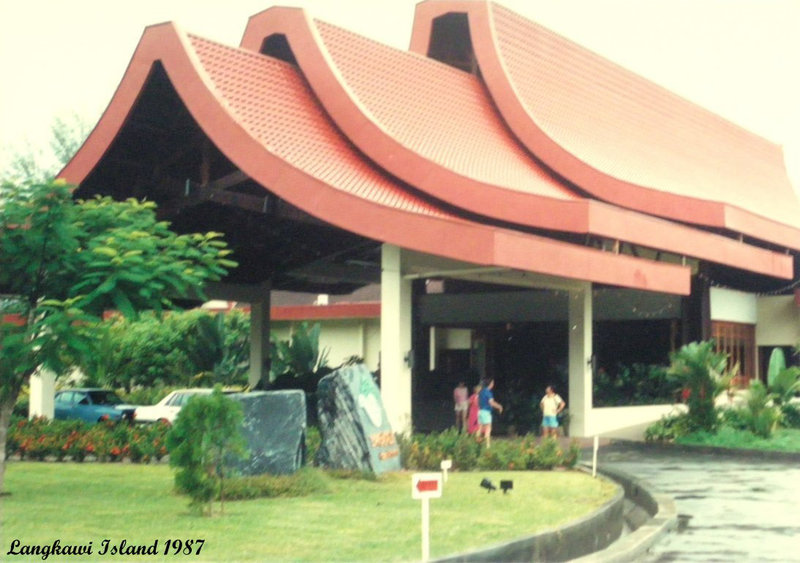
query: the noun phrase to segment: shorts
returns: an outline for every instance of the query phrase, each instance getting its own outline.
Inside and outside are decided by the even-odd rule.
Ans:
[[[480,425],[492,425],[492,414],[491,410],[486,410],[480,409],[478,415],[478,421]]]
[[[558,428],[559,427],[557,416],[553,415],[547,415],[543,417],[543,421],[542,426],[548,428]]]
[[[465,401],[466,402],[457,403],[454,408],[455,412],[464,412],[468,411],[469,403]]]

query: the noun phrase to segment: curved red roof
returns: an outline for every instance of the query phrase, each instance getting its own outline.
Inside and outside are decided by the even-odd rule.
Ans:
[[[439,200],[482,216],[524,226],[590,234],[708,260],[784,278],[792,278],[792,258],[710,234],[582,197],[537,162],[506,126],[479,78],[415,54],[400,51],[331,25],[311,19],[303,10],[295,8],[272,8],[251,17],[240,45],[254,51],[260,50],[266,38],[275,34],[284,34],[303,73],[317,97],[336,124],[359,149],[386,171]]]
[[[494,103],[517,138],[548,167],[592,195],[616,205],[690,223],[723,228],[786,247],[800,250],[800,205],[788,178],[781,148],[757,136],[495,3],[456,1],[421,2],[417,9],[411,50],[427,54],[434,19],[449,13],[468,14],[469,36],[483,79]]]
[[[125,122],[156,63],[161,63],[178,96],[211,141],[245,174],[286,201],[326,222],[367,237],[426,253],[464,261],[628,287],[683,294],[689,293],[689,268],[610,253],[461,219],[417,196],[357,152],[324,111],[302,77],[293,66],[250,51],[228,47],[183,33],[171,23],[147,28],[118,89],[94,131],[59,177],[78,184],[96,167]]]

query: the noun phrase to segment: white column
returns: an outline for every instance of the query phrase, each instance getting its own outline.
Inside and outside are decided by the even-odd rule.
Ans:
[[[40,369],[37,373],[31,376],[29,384],[30,389],[29,400],[29,417],[40,416],[44,416],[50,419],[54,419],[55,374],[48,370]]]
[[[270,286],[267,281],[263,286],[260,300],[251,302],[250,333],[250,369],[248,381],[251,388],[257,385],[262,377],[266,380],[269,376],[268,368],[266,363],[269,359],[270,349],[269,345],[270,329]]]
[[[381,307],[381,358],[380,362],[381,394],[392,429],[396,432],[407,433],[411,431],[411,369],[408,361],[411,353],[411,281],[403,278],[402,263],[402,249],[385,243],[382,248]]]
[[[581,289],[570,290],[568,312],[569,326],[569,399],[568,410],[570,414],[570,436],[581,437],[589,436],[591,432],[592,388],[592,326],[593,316],[591,283],[586,282]]]

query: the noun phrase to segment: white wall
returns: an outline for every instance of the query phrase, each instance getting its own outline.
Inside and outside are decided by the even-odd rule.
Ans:
[[[711,288],[710,295],[711,315],[711,319],[715,321],[723,321],[755,325],[758,321],[757,306],[757,300],[755,295],[739,291],[719,288]]]
[[[686,407],[682,405],[652,405],[648,406],[609,407],[599,408],[593,408],[590,413],[588,429],[591,435],[636,439],[642,439],[644,430],[651,424],[659,420],[665,415],[684,411]]]
[[[800,343],[800,307],[796,303],[793,295],[786,296],[766,296],[757,298],[757,309],[758,323],[756,329],[756,345],[761,346],[794,346]]]
[[[364,359],[366,366],[373,371],[378,369],[380,358],[380,318],[368,319],[328,319],[307,321],[310,327],[319,322],[321,327],[320,336],[320,349],[328,349],[328,364],[335,367],[352,356],[358,356]],[[300,323],[293,321],[272,321],[271,326],[271,333],[281,340],[286,340],[290,338],[292,326]]]

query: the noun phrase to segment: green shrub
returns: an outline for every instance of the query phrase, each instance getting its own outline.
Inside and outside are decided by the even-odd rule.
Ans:
[[[472,435],[460,433],[455,429],[451,428],[440,433],[422,434],[416,434],[408,438],[402,436],[398,437],[401,454],[401,462],[404,467],[426,470],[438,471],[442,460],[450,458],[453,462],[453,469],[460,470],[475,469],[481,447]]]
[[[134,389],[129,393],[119,393],[125,403],[136,405],[155,405],[162,399],[176,388],[158,383],[151,386],[142,386]]]
[[[785,404],[781,406],[781,425],[787,428],[796,429],[800,429],[800,407],[795,404]]]
[[[338,479],[349,480],[354,480],[377,481],[378,477],[374,472],[367,470],[345,469],[333,468],[329,468],[325,471],[330,477]]]
[[[533,449],[528,466],[529,469],[544,469],[548,470],[553,468],[562,464],[563,460],[563,453],[557,440],[552,438],[547,438],[542,441],[539,446]]]
[[[485,448],[471,435],[460,434],[452,428],[441,433],[417,434],[409,438],[399,438],[403,467],[408,469],[438,471],[442,459],[453,459],[453,469],[467,471],[476,469],[493,470],[551,469],[557,466],[573,467],[577,463],[580,453],[580,444],[576,441],[572,441],[567,452],[563,451],[558,440],[548,439],[537,445],[537,437],[531,434],[515,438],[493,440],[491,448]]]
[[[529,456],[527,449],[523,445],[522,440],[495,440],[492,447],[481,451],[477,461],[477,468],[484,470],[520,470],[527,469]]]
[[[714,399],[722,392],[728,389],[736,370],[728,371],[728,354],[714,352],[714,341],[691,342],[670,355],[671,363],[668,374],[676,379],[685,388],[689,420],[693,429],[715,432],[718,422],[718,416]]]
[[[694,431],[692,420],[687,413],[678,413],[680,414],[667,415],[663,416],[660,420],[650,425],[645,431],[645,441],[650,442],[671,442]]]
[[[721,424],[736,430],[749,430],[749,417],[745,408],[726,408],[721,411]]]
[[[313,465],[322,442],[321,434],[319,428],[315,426],[308,426],[306,430],[305,440],[306,452],[305,457],[307,465]]]
[[[673,377],[664,366],[635,363],[629,366],[619,363],[613,371],[599,370],[593,381],[593,404],[597,407],[660,404],[666,404],[674,402],[679,386]]]
[[[225,498],[229,500],[238,500],[258,498],[291,497],[306,496],[312,494],[323,494],[329,492],[330,488],[324,473],[319,469],[307,467],[299,470],[293,474],[287,475],[272,475],[268,474],[253,476],[239,476],[233,477],[226,482],[225,491]]]
[[[157,460],[167,454],[164,442],[168,427],[162,424],[131,426],[127,424],[108,421],[89,424],[79,420],[51,420],[41,417],[31,419],[14,417],[7,433],[6,447],[7,457],[18,455],[21,459],[42,460],[53,458],[58,461],[70,460],[82,463],[88,455],[98,461],[120,461],[126,457],[135,462],[147,462],[153,459]]]
[[[773,395],[768,392],[766,387],[761,381],[753,380],[750,385],[749,390],[746,408],[749,429],[758,436],[765,438],[769,438],[777,426],[780,419],[780,409],[772,404],[773,399]]]
[[[211,501],[215,496],[219,496],[223,511],[225,478],[230,475],[230,467],[234,459],[245,455],[245,442],[241,432],[242,408],[240,404],[224,396],[218,385],[211,394],[191,397],[181,411],[167,437],[167,447],[170,453],[170,465],[176,469],[175,478],[176,489],[191,496],[190,506],[203,514],[211,512]]]

